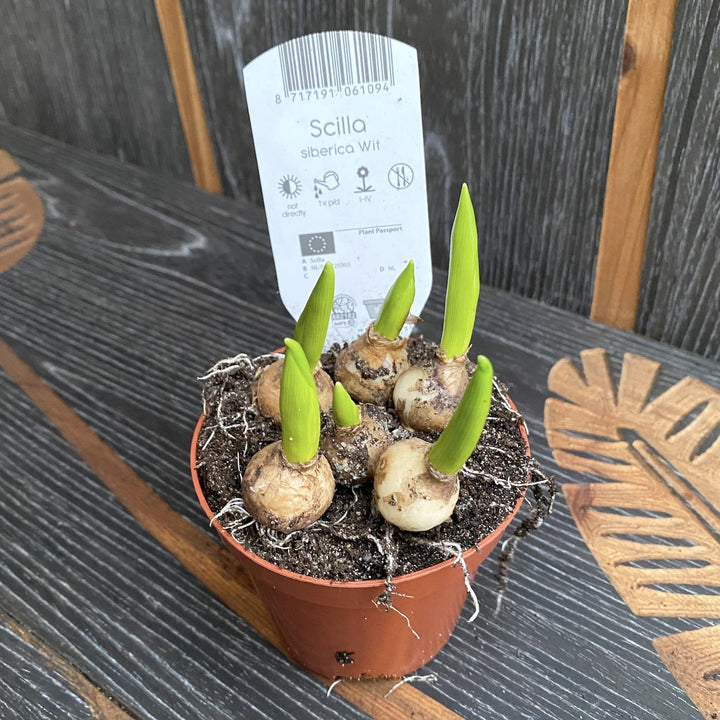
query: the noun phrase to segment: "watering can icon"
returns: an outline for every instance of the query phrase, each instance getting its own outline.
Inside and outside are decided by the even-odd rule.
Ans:
[[[329,191],[335,190],[339,185],[339,177],[336,171],[328,171],[323,175],[321,179],[314,179],[315,185],[322,187]]]

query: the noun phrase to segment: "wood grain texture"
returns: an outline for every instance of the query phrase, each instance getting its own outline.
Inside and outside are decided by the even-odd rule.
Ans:
[[[595,320],[627,329],[634,328],[644,259],[645,244],[655,170],[657,148],[670,55],[676,0],[629,0],[625,36],[624,60],[618,89],[599,249],[598,254],[591,317]]]
[[[720,1],[710,0],[702,3],[681,2],[678,7],[657,164],[656,179],[648,231],[648,242],[637,326],[639,332],[717,360],[720,354],[720,91]]]
[[[720,715],[720,625],[687,632],[672,636],[656,638],[652,641],[659,654],[707,720],[716,720]]]
[[[479,224],[483,282],[578,312],[589,313],[592,291],[592,273],[597,249],[616,88],[621,60],[625,4],[602,0],[574,5],[571,12],[561,0],[483,3],[414,1],[369,3],[304,3],[225,0],[183,0],[189,34],[226,193],[259,202],[260,190],[242,83],[242,68],[264,50],[293,37],[312,32],[348,28],[388,34],[417,48],[419,55],[434,265],[447,268],[449,232],[462,181],[468,182],[475,204]]]
[[[19,167],[8,153],[0,149],[0,273],[12,266],[29,251],[38,239],[44,222],[44,209],[37,193],[30,183],[20,175]]]
[[[49,3],[42,0],[9,0],[3,3],[0,24],[0,67],[3,71],[0,92],[0,119],[87,149],[190,180],[192,174],[160,31],[152,4],[142,0],[115,2],[104,0],[77,0]]]
[[[212,192],[218,192],[222,190],[218,171],[209,137],[205,114],[199,92],[196,73],[190,49],[180,0],[154,0],[172,79],[195,182],[200,188]]]
[[[597,349],[583,351],[581,371],[567,358],[559,361],[549,373],[548,388],[560,398],[549,398],[545,406],[546,433],[557,464],[601,478],[601,483],[570,485],[563,487],[574,519],[601,567],[633,612],[638,615],[713,618],[720,616],[720,440],[712,434],[720,424],[720,391],[688,376],[652,401],[648,400],[661,365],[636,355],[625,355],[618,387],[610,375],[605,351]]]
[[[0,123],[0,146],[9,147],[50,208],[43,242],[0,278],[0,335],[123,461],[175,511],[200,528],[205,524],[191,491],[187,469],[190,434],[200,411],[198,376],[218,358],[244,351],[258,354],[293,328],[278,298],[262,210],[50,142]],[[7,409],[2,437],[9,438],[0,472],[4,522],[0,522],[0,569],[5,609],[135,714],[149,718],[262,718],[361,717],[361,713],[290,664],[217,600],[144,530],[93,475],[20,390],[0,374],[0,400]],[[436,673],[436,682],[421,685],[423,692],[464,718],[572,720],[585,716],[598,720],[675,720],[698,715],[652,648],[651,638],[699,628],[696,619],[635,617],[614,593],[578,533],[565,504],[560,500],[552,520],[518,550],[502,612],[495,617],[494,559],[482,564],[474,586],[482,609],[480,619],[471,625],[469,605],[449,643],[422,673]],[[490,356],[527,419],[535,455],[562,481],[579,479],[554,465],[543,432],[542,414],[548,369],[561,357],[591,346],[607,347],[613,372],[627,349],[664,364],[656,389],[660,393],[689,373],[720,387],[718,365],[647,339],[602,326],[542,304],[484,288],[472,347]],[[427,336],[440,337],[445,277],[441,271],[423,317]],[[27,543],[40,526],[44,542]]]
[[[5,650],[4,661],[0,667],[0,711],[5,718],[56,718],[60,720],[67,718],[105,720],[132,720],[131,716],[93,684],[68,662],[0,609],[0,646]]]

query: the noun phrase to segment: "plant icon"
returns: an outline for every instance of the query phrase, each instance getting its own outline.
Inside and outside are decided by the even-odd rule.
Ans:
[[[356,193],[374,192],[374,188],[370,185],[366,185],[366,179],[369,175],[369,171],[367,167],[362,166],[358,168],[357,173],[358,177],[361,179],[362,185],[356,188]]]

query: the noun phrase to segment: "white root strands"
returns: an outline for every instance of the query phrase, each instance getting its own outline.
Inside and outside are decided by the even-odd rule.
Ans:
[[[231,499],[210,521],[211,526],[216,521],[221,522],[222,527],[238,542],[242,542],[242,538],[236,536],[237,533],[255,524],[257,531],[271,547],[284,550],[290,550],[289,541],[301,531],[296,531],[283,535],[274,530],[261,525],[250,515],[244,506],[243,499],[240,497]],[[225,516],[231,516],[231,519],[227,520]],[[311,530],[313,526],[309,526],[306,530]]]
[[[471,477],[475,478],[480,477],[495,483],[496,485],[507,486],[507,481],[501,479],[490,473],[472,470],[465,464],[460,470],[459,473],[462,478]],[[526,483],[521,483],[523,487]]]
[[[242,353],[234,357],[220,360],[204,375],[197,379],[201,381],[206,381],[214,377],[223,378],[223,383],[218,393],[219,399],[216,414],[217,424],[205,428],[214,431],[218,429],[225,435],[235,441],[240,439],[229,431],[242,428],[245,439],[243,457],[247,457],[248,445],[247,437],[250,426],[247,413],[253,412],[252,408],[246,408],[243,413],[236,413],[231,416],[225,416],[223,412],[223,405],[227,383],[233,373],[240,372],[251,378],[255,376],[257,372],[263,365],[260,361],[268,359],[273,360],[284,356],[278,353],[270,353],[251,358],[246,354]],[[204,393],[202,398],[203,408],[203,414],[207,416],[210,399]],[[214,433],[206,440],[201,449],[205,450],[209,445],[214,437]]]
[[[515,487],[524,488],[536,485],[546,485],[547,481],[545,478],[534,481],[511,482],[511,480],[499,478],[493,474],[482,471],[472,470],[466,465],[461,468],[460,473],[461,477],[480,477],[493,482],[498,485],[507,488],[511,488]]]
[[[397,689],[406,683],[423,682],[433,682],[437,681],[437,676],[434,672],[427,675],[421,675],[415,674],[403,678],[393,685],[383,697],[387,698]]]
[[[345,680],[347,678],[339,678],[335,680],[328,686],[328,688],[326,692],[326,697],[330,698],[330,695],[336,686]]]
[[[220,392],[220,399],[218,403],[216,414],[217,418],[217,423],[223,433],[232,439],[237,441],[237,438],[229,432],[229,427],[226,423],[222,413],[223,403],[225,399],[224,392],[227,382],[226,378]]]
[[[384,695],[386,699],[396,690],[403,685],[408,683],[423,682],[436,682],[438,678],[437,674],[433,673],[430,673],[426,675],[412,674],[402,678],[393,685]],[[325,696],[329,698],[335,687],[337,687],[339,684],[348,680],[348,678],[336,678],[328,687]]]
[[[338,519],[331,521],[326,521],[320,520],[316,521],[315,525],[326,528],[330,528],[341,523],[347,516],[357,502],[358,498],[357,492],[355,488],[351,486],[351,490],[353,495],[353,499],[342,515]]]
[[[385,542],[388,548],[384,547],[383,541],[371,534],[363,536],[355,535],[346,535],[336,532],[335,535],[343,540],[354,541],[365,539],[371,540],[384,560],[387,576],[385,582],[385,590],[377,597],[372,600],[376,608],[381,609],[387,612],[394,611],[405,619],[408,627],[414,636],[420,640],[420,636],[414,629],[408,616],[395,607],[392,601],[395,596],[411,598],[414,596],[396,592],[396,587],[392,581],[393,575],[397,566],[396,559],[390,548],[393,528],[386,529]]]
[[[459,563],[463,572],[464,582],[467,592],[473,602],[474,610],[471,616],[467,621],[471,623],[475,621],[479,615],[480,609],[478,598],[472,587],[469,574],[466,563],[460,552],[455,564]]]
[[[459,565],[463,573],[464,582],[468,596],[471,598],[474,610],[467,622],[474,622],[480,614],[480,605],[476,594],[472,586],[466,562],[462,556],[463,552],[462,548],[459,543],[446,541],[436,542],[418,539],[419,542],[429,547],[442,550],[450,557],[455,556],[455,561],[452,566]]]
[[[301,531],[294,531],[279,537],[277,531],[273,530],[262,525],[258,524],[258,531],[260,535],[262,535],[270,546],[278,549],[289,550],[290,548],[288,544],[292,537],[298,534]],[[309,530],[313,525],[311,525],[304,529]]]
[[[248,435],[250,429],[249,424],[247,419],[248,409],[246,409],[243,414],[242,418],[243,424],[243,434],[245,438],[243,453],[243,458],[247,458],[249,443]],[[240,462],[240,457],[238,453],[238,467]]]
[[[242,353],[230,358],[222,359],[213,365],[206,374],[197,378],[199,381],[205,381],[217,375],[226,375],[235,371],[245,369],[254,373],[257,361],[261,359],[282,357],[282,354],[276,353],[265,354],[252,359],[246,353]]]
[[[506,409],[521,423],[528,437],[530,436],[529,429],[524,418],[521,413],[520,413],[511,406],[503,389],[495,377],[493,379],[493,385]]]
[[[514,461],[516,458],[516,454],[508,451],[503,448],[498,447],[489,445],[483,445],[482,447],[483,451],[494,452],[502,455],[509,458]]]
[[[393,611],[405,619],[408,628],[416,639],[420,640],[420,637],[413,627],[409,617],[393,605],[393,597],[405,597],[412,598],[412,596],[397,592],[393,579],[397,566],[397,559],[392,550],[392,542],[394,530],[394,526],[388,525],[385,530],[385,534],[382,541],[371,535],[370,536],[385,560],[386,577],[385,584],[385,590],[377,597],[372,600],[376,608],[384,610],[387,612]]]
[[[370,533],[363,535],[347,535],[335,530],[332,533],[337,537],[346,541],[356,541],[369,540],[374,544],[383,560],[386,574],[385,589],[380,595],[372,600],[376,608],[388,611],[392,610],[404,617],[412,633],[419,639],[419,637],[413,628],[408,617],[392,605],[393,596],[404,597],[413,597],[402,593],[397,593],[392,579],[397,566],[397,560],[392,550],[392,541],[393,527],[388,525],[383,540]],[[323,525],[330,528],[338,522],[326,523],[319,521],[315,525]],[[353,488],[354,503],[357,499],[357,495]]]
[[[202,445],[201,450],[204,451],[213,439],[215,435],[217,427],[218,426],[213,426],[212,430],[210,435],[204,444]]]
[[[230,513],[237,514],[249,517],[249,513],[245,509],[241,498],[233,498],[217,513],[211,518],[210,523],[211,524],[217,520],[219,521],[221,518]]]
[[[241,498],[233,498],[217,513],[210,519],[210,527],[214,522],[218,521],[222,526],[234,539],[238,540],[236,533],[249,527],[256,522],[244,507],[243,502]],[[232,519],[219,522],[228,515],[232,516]]]
[[[408,628],[416,639],[420,639],[419,635],[413,628],[409,618],[406,614],[397,609],[391,602],[387,603],[381,601],[377,598],[372,601],[378,609],[382,608],[386,611],[392,611],[404,618],[407,624]]]

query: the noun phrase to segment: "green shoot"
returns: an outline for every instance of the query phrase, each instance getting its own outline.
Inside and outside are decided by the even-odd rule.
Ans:
[[[320,435],[320,411],[317,391],[308,362],[302,347],[297,341],[286,337],[285,342],[286,348],[280,390],[280,409],[282,432],[282,448],[287,461],[292,464],[308,462],[317,455]]]
[[[340,427],[351,427],[360,424],[360,415],[358,407],[340,382],[336,382],[333,391],[333,419],[336,425]]]
[[[414,262],[410,260],[389,291],[384,301],[374,325],[375,332],[389,340],[395,340],[407,319],[415,294]]]
[[[310,368],[314,369],[321,356],[327,333],[334,297],[335,275],[332,263],[326,263],[313,289],[297,322],[293,338],[302,346]]]
[[[462,355],[467,352],[472,334],[480,289],[478,251],[478,240],[475,216],[467,185],[463,184],[451,235],[450,259],[443,331],[440,346],[448,358]]]
[[[493,368],[487,357],[480,355],[477,359],[477,366],[461,400],[451,419],[429,452],[427,461],[439,471],[448,474],[456,474],[471,455],[481,436],[490,407],[493,384]]]

